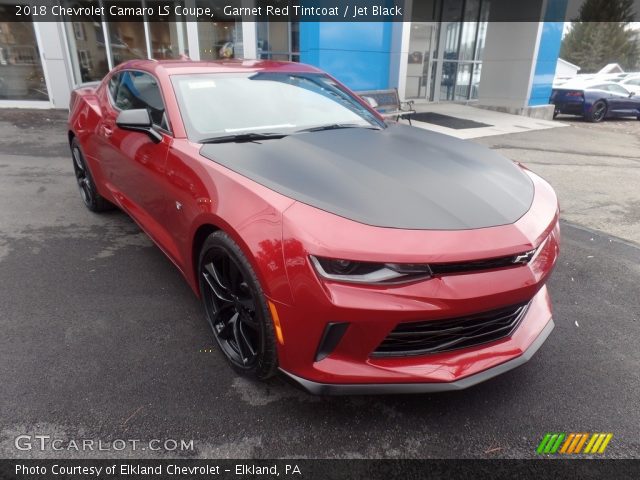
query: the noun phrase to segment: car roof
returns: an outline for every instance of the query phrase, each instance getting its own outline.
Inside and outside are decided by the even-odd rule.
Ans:
[[[267,71],[271,72],[312,73],[322,73],[319,69],[302,63],[265,60],[253,60],[230,59],[226,60],[204,61],[182,60],[132,60],[119,65],[116,70],[129,69],[138,69],[153,72],[161,71],[168,75],[211,73],[233,73]]]
[[[596,87],[606,85],[619,85],[619,83],[608,80],[598,79],[588,79],[590,80],[569,81],[560,85],[554,88],[565,89],[571,89],[580,90],[593,89]]]

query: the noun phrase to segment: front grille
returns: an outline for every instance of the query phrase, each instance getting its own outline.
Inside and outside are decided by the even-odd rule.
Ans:
[[[515,331],[526,312],[528,304],[520,304],[487,312],[451,319],[403,323],[397,325],[392,331],[371,355],[379,357],[419,355],[440,353],[470,347],[495,341],[509,336]]]
[[[474,271],[495,269],[518,266],[528,263],[533,257],[536,252],[535,249],[521,254],[474,261],[449,263],[434,263],[429,265],[433,275],[440,275],[469,272]]]

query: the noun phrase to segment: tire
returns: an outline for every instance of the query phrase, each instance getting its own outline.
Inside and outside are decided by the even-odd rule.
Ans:
[[[93,212],[98,213],[114,209],[114,205],[102,197],[98,192],[79,144],[76,138],[72,138],[71,149],[72,158],[76,180],[83,202],[88,209]]]
[[[599,100],[593,104],[589,112],[585,115],[585,119],[590,122],[595,123],[601,122],[606,116],[607,112],[607,106],[606,102],[602,100]]]
[[[558,109],[554,109],[553,115],[553,119],[556,119],[560,112]]]
[[[224,232],[218,231],[213,233],[206,239],[199,255],[198,274],[201,295],[206,317],[218,346],[233,369],[242,375],[264,381],[276,374],[278,365],[275,334],[272,320],[266,300],[256,274],[238,245]]]

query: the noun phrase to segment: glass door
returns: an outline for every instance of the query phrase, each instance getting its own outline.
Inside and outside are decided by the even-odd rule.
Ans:
[[[406,83],[406,98],[417,99],[426,99],[432,101],[437,68],[439,25],[437,22],[414,22],[411,26]]]

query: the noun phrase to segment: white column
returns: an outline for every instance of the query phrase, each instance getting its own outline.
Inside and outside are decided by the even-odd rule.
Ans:
[[[185,54],[185,47],[186,49],[184,38],[184,25],[185,25],[183,21],[176,18],[176,23],[175,21],[176,27],[177,37],[178,51],[180,55]]]
[[[65,61],[64,51],[66,47],[63,43],[65,37],[60,34],[59,28],[65,28],[57,22],[33,22],[36,39],[39,48],[41,61],[49,98],[49,103],[55,108],[68,108],[73,81],[70,77],[70,72]]]
[[[487,30],[485,46],[482,61],[482,70],[478,103],[482,105],[505,108],[509,111],[516,111],[527,106],[535,67],[542,23],[538,22],[489,22]]]
[[[256,22],[250,21],[242,21],[243,52],[243,58],[248,59],[257,59],[257,34],[256,29],[257,27]]]
[[[411,22],[393,22],[392,27],[392,35],[389,72],[389,86],[392,88],[397,88],[400,99],[405,101],[406,89],[407,63],[408,62]]]
[[[195,61],[200,60],[200,52],[198,32],[198,23],[195,17],[191,16],[187,16],[186,20],[187,40],[189,51],[189,55],[190,59]],[[195,0],[185,0],[185,6],[189,9],[196,8]]]

